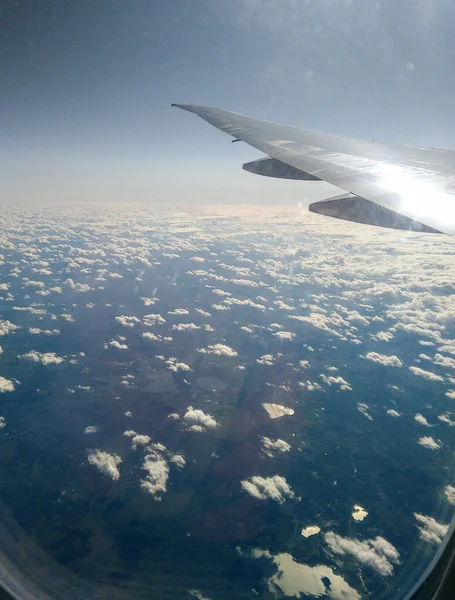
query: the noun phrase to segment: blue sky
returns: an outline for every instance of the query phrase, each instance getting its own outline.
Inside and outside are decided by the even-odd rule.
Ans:
[[[242,172],[241,163],[257,157],[259,153],[240,144],[230,145],[229,139],[191,115],[170,108],[171,102],[215,105],[262,118],[360,137],[455,148],[455,125],[453,117],[455,42],[453,38],[455,11],[448,0],[359,1],[355,0],[108,0],[52,1],[11,2],[0,18],[0,158],[4,167],[0,185],[1,202],[86,202],[111,200],[176,202],[183,201],[295,202],[301,195],[316,196],[315,184],[273,181]]]

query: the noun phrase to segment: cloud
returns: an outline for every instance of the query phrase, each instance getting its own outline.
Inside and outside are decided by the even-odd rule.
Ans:
[[[91,289],[89,285],[87,284],[76,283],[70,278],[63,282],[64,284],[71,288],[74,292],[81,293],[89,292]]]
[[[440,448],[440,446],[433,438],[428,436],[426,437],[424,436],[419,439],[418,442],[421,445],[432,450],[436,450]]]
[[[141,320],[134,316],[119,315],[121,316],[115,316],[115,320],[123,326],[129,328],[133,328],[136,324],[140,322],[140,321]]]
[[[350,538],[345,538],[333,532],[327,532],[324,537],[325,541],[333,553],[341,555],[350,554],[361,563],[369,566],[385,577],[393,574],[393,564],[399,564],[399,554],[396,548],[389,542],[385,539],[379,536],[373,539],[361,541]]]
[[[285,440],[279,439],[273,440],[267,437],[262,437],[261,440],[262,444],[262,448],[265,454],[269,457],[274,457],[278,453],[285,453],[290,451],[291,447]]]
[[[0,429],[2,429],[6,426],[6,422],[4,417],[0,417]]]
[[[188,315],[189,313],[190,312],[186,309],[182,308],[178,308],[172,311],[168,311],[168,314],[177,315]]]
[[[212,429],[218,426],[217,421],[210,415],[205,413],[201,410],[197,409],[193,409],[193,407],[189,406],[186,411],[183,417],[184,422],[188,425],[190,430],[195,431],[205,431],[208,427],[208,429]]]
[[[194,331],[200,329],[201,327],[196,325],[193,323],[179,323],[181,324],[176,324],[172,325],[172,329],[174,330],[181,331]]]
[[[143,322],[145,326],[147,326],[151,327],[155,325],[161,325],[165,323],[167,321],[159,314],[148,314],[143,317]]]
[[[322,390],[322,388],[318,383],[307,380],[308,381],[303,382],[299,382],[299,387],[307,389],[309,391],[318,391]]]
[[[256,359],[256,362],[263,365],[272,366],[274,363],[274,356],[271,354],[265,354],[267,355],[263,355],[258,359]]]
[[[428,371],[422,369],[418,367],[411,366],[409,368],[412,373],[416,375],[424,378],[430,381],[438,381],[442,382],[444,381],[443,377],[440,376]]]
[[[11,392],[15,391],[15,385],[13,381],[0,376],[0,393]]]
[[[442,524],[436,521],[434,518],[417,513],[413,513],[418,523],[418,526],[421,538],[426,541],[433,542],[439,544],[442,540],[446,534],[448,530],[448,525]]]
[[[112,455],[108,453],[98,450],[90,451],[88,458],[89,463],[97,467],[100,472],[114,480],[118,480],[120,476],[118,466],[123,460],[117,455]]]
[[[422,414],[418,413],[414,416],[415,421],[422,425],[429,427],[431,427],[427,420]]]
[[[33,362],[40,363],[45,366],[53,364],[59,364],[64,362],[64,358],[57,356],[54,352],[43,353],[33,350],[23,355],[20,355],[19,358],[25,359]]]
[[[186,461],[184,456],[181,454],[175,454],[170,457],[169,461],[176,465],[177,467],[181,469],[182,468],[186,465]]]
[[[386,411],[388,415],[393,417],[397,418],[401,416],[401,413],[400,413],[393,409],[390,409]]]
[[[146,456],[141,468],[147,472],[145,479],[141,480],[141,488],[160,502],[162,494],[166,493],[169,474],[169,468],[165,459],[157,452],[153,452]]]
[[[234,357],[238,355],[238,353],[230,347],[223,344],[219,343],[214,345],[210,345],[206,348],[202,348],[198,349],[198,352],[206,354],[222,355],[227,356]]]
[[[106,344],[105,347],[110,346],[117,349],[122,350],[126,350],[128,349],[128,345],[127,344],[123,344],[116,340],[113,340]]]
[[[395,355],[389,356],[381,354],[374,352],[368,352],[363,358],[377,363],[387,367],[401,367],[403,364],[401,360]]]
[[[374,420],[373,419],[369,413],[368,410],[369,410],[369,406],[365,403],[358,403],[357,406],[358,409],[367,419],[372,420]]]
[[[380,332],[371,335],[371,338],[377,341],[389,342],[395,336],[391,333],[389,332],[380,331]]]
[[[177,362],[177,358],[170,358],[166,360],[166,364],[168,365],[168,369],[175,372],[182,371],[183,371],[187,372],[192,370],[190,366],[185,363],[181,362]]]
[[[84,434],[92,434],[97,433],[99,429],[98,426],[86,426],[84,430]]]
[[[4,336],[9,334],[9,333],[13,332],[19,328],[17,325],[7,320],[1,321],[0,319],[0,336]]]
[[[448,502],[453,505],[455,505],[455,487],[451,485],[447,485],[444,489],[444,493]]]
[[[281,504],[285,502],[286,498],[293,498],[296,496],[284,477],[277,475],[270,477],[266,477],[254,476],[246,480],[241,481],[241,486],[249,495],[262,500],[271,499]]]
[[[437,353],[434,357],[434,363],[448,368],[455,369],[455,359],[441,355],[441,354]]]
[[[285,331],[278,331],[273,334],[273,335],[284,341],[285,340],[289,341],[293,339],[295,336],[295,334],[291,332]]]
[[[160,341],[168,342],[172,341],[173,338],[168,336],[162,336],[158,334],[154,334],[153,332],[144,332],[142,335],[143,338],[149,340],[149,341],[162,342]]]
[[[328,376],[328,378],[325,374],[321,374],[320,377],[324,383],[325,383],[330,386],[334,385],[340,387],[340,390],[347,391],[352,391],[352,388],[350,384],[344,379],[340,376],[337,377],[333,376]]]

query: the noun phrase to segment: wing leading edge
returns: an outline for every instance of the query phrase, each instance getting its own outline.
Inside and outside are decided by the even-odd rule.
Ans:
[[[325,180],[349,193],[345,196],[350,202],[337,198],[336,206],[327,201],[314,203],[309,210],[354,221],[404,229],[416,229],[422,231],[441,232],[455,237],[455,152],[451,151],[391,144],[350,138],[298,128],[248,117],[218,108],[190,105],[172,104],[177,107],[197,115],[236,140],[243,141],[272,158],[292,168],[293,179],[299,178],[295,170],[302,172],[302,180]],[[273,174],[258,171],[255,160],[254,172],[271,176],[280,177],[281,168]]]

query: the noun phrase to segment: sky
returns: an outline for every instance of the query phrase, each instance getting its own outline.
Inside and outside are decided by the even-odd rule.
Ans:
[[[265,119],[344,135],[455,149],[455,124],[453,116],[455,40],[453,34],[455,11],[450,0],[386,0],[382,2],[358,0],[101,0],[4,0],[0,17],[0,158],[3,169],[0,181],[0,202],[4,204],[27,203],[76,203],[114,201],[159,202],[224,202],[294,204],[305,197],[326,197],[331,188],[325,184],[277,181],[243,172],[240,165],[259,156],[257,151],[242,144],[229,144],[229,138],[191,115],[169,106],[174,102],[217,106]]]

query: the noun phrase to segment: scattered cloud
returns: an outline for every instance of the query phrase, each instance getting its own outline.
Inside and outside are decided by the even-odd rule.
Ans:
[[[287,442],[281,439],[272,440],[268,437],[262,437],[261,439],[263,452],[269,457],[274,457],[275,455],[285,453],[290,451],[291,447]]]
[[[98,468],[99,471],[106,476],[114,480],[118,480],[120,476],[118,465],[123,461],[118,455],[112,454],[98,450],[93,451],[89,451],[88,462]]]
[[[15,391],[15,382],[4,377],[0,376],[0,393],[11,392]]]
[[[349,554],[361,563],[371,567],[383,576],[392,576],[395,564],[399,564],[399,554],[396,548],[392,544],[382,537],[378,536],[376,538],[362,541],[350,538],[345,538],[333,532],[327,532],[324,537],[325,541],[333,553],[341,555]]]
[[[19,358],[25,359],[36,363],[40,363],[46,366],[54,364],[59,364],[64,362],[64,358],[58,356],[53,352],[43,353],[33,350],[23,355],[20,355]]]
[[[206,348],[202,348],[198,349],[198,352],[205,354],[222,355],[232,357],[238,356],[238,353],[230,347],[224,344],[219,343],[214,345],[210,345]]]
[[[241,481],[241,486],[249,495],[262,500],[271,499],[281,504],[284,503],[287,498],[295,498],[295,495],[284,477],[277,475],[270,477],[266,477],[254,476],[246,480]]]
[[[183,417],[183,420],[187,426],[188,425],[190,430],[195,431],[204,431],[207,429],[212,429],[218,426],[217,421],[210,415],[205,413],[201,410],[197,409],[193,409],[193,407],[189,406],[186,411]]]
[[[436,521],[434,518],[417,513],[414,513],[414,516],[418,523],[419,532],[422,539],[429,542],[433,542],[439,544],[442,540],[446,534],[448,530],[448,525],[442,524]]]
[[[369,352],[363,357],[366,359],[377,363],[387,367],[402,367],[403,363],[397,356],[393,355],[389,356],[375,352]]]
[[[418,443],[421,445],[432,450],[436,450],[440,449],[440,446],[432,437],[426,436],[419,438]]]
[[[428,371],[422,369],[418,367],[411,366],[409,368],[412,373],[416,375],[424,378],[430,381],[437,381],[442,382],[444,381],[443,377],[440,376]]]

